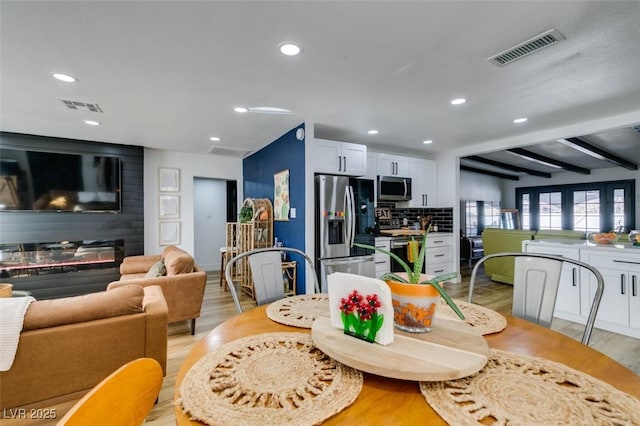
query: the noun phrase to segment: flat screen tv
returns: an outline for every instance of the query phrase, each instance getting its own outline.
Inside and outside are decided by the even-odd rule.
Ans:
[[[0,211],[47,211],[70,212],[121,212],[121,162],[118,157],[89,154],[73,154],[0,148]]]

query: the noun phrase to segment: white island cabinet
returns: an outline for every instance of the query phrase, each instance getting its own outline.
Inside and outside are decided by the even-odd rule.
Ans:
[[[635,247],[628,243],[620,243],[608,245],[599,245],[577,240],[523,241],[523,251],[552,254],[574,258],[596,267],[604,278],[604,292],[596,318],[595,327],[630,336],[640,338],[640,247]],[[572,271],[572,265],[565,265],[561,278],[554,316],[585,324],[596,287],[596,280],[590,272],[582,269],[579,275]]]

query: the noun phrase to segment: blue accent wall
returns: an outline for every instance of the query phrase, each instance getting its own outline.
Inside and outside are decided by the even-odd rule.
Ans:
[[[288,247],[292,247],[304,251],[305,247],[305,152],[304,139],[301,141],[296,138],[296,130],[300,128],[304,129],[304,122],[289,131],[259,151],[243,160],[243,192],[245,198],[268,198],[273,204],[274,198],[274,174],[287,169],[289,170],[289,192],[290,206],[296,209],[296,218],[285,221],[274,221],[274,235]],[[292,259],[298,261],[297,276],[297,294],[305,293],[305,259],[295,255]]]

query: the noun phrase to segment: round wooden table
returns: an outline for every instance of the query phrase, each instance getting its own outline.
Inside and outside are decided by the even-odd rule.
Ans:
[[[490,347],[535,356],[562,363],[572,368],[586,373],[612,385],[618,389],[640,399],[640,376],[603,354],[571,338],[557,332],[511,316],[506,316],[508,325],[502,332],[485,336]],[[397,424],[446,424],[426,402],[419,389],[418,382],[392,379],[365,373],[362,392],[352,405],[323,423],[327,425],[350,424],[384,425]],[[226,343],[246,336],[269,332],[310,332],[310,330],[287,326],[271,321],[266,315],[266,306],[261,306],[231,318],[217,327],[195,345],[184,361],[177,375],[174,393],[174,400],[179,399],[181,382],[192,365],[205,355]],[[191,420],[185,415],[180,406],[176,404],[175,409],[177,425],[197,425],[202,423]]]

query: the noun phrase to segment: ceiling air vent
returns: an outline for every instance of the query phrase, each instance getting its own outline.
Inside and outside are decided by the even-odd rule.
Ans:
[[[215,146],[213,145],[208,148],[207,154],[212,154],[243,158],[250,150],[249,149],[239,148],[224,146],[219,146],[221,145]]]
[[[62,101],[69,109],[83,111],[88,112],[103,113],[102,109],[97,105],[99,104],[82,102],[78,101],[66,100],[63,99]]]
[[[551,29],[528,40],[489,58],[487,60],[502,66],[522,58],[554,44],[564,39],[563,35],[555,29]]]

